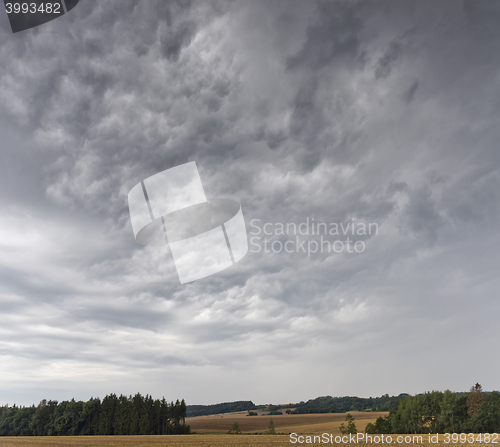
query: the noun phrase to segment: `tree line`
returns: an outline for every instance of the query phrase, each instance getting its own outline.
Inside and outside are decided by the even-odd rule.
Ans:
[[[221,413],[226,413],[253,410],[257,408],[255,404],[251,401],[237,401],[233,402],[228,402],[211,405],[187,405],[187,417],[218,414]]]
[[[354,396],[337,397],[325,396],[311,399],[306,402],[303,401],[297,404],[291,404],[284,406],[278,408],[295,407],[295,410],[290,412],[293,414],[320,413],[336,412],[341,413],[352,411],[389,411],[394,408],[399,401],[407,397],[409,394],[401,394],[398,396],[390,396],[386,394],[380,397],[361,398]]]
[[[365,430],[367,434],[393,434],[456,433],[500,433],[500,396],[499,392],[484,393],[480,384],[476,383],[468,393],[455,393],[448,390],[444,392],[434,391],[414,396],[408,396],[398,402],[394,409],[387,416],[378,418],[375,423],[368,424]]]
[[[91,398],[88,402],[74,400],[61,402],[42,400],[38,406],[22,407],[16,405],[0,407],[0,436],[62,436],[85,435],[150,435],[185,434],[190,432],[190,427],[185,425],[186,411],[186,405],[184,399],[169,403],[164,398],[155,400],[149,395],[143,396],[139,393],[134,396],[128,396],[111,394],[104,397],[102,401],[98,398]]]

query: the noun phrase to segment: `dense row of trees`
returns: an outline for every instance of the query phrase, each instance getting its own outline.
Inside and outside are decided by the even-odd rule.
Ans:
[[[408,396],[399,402],[387,417],[379,417],[375,423],[367,424],[366,433],[375,434],[406,433],[410,434],[433,433],[500,433],[500,394],[496,391],[489,393],[483,393],[480,383],[471,388],[470,393],[454,393],[448,390],[443,393],[435,391],[415,396]]]
[[[125,396],[107,395],[102,401],[98,398],[92,398],[86,402],[73,400],[60,402],[43,400],[37,407],[33,406],[29,407],[8,406],[0,407],[0,436],[47,436],[98,435],[138,435],[161,434],[180,434],[189,433],[189,426],[185,425],[186,409],[185,400],[168,403],[165,399],[155,400],[149,395],[143,396],[139,393],[134,396]]]
[[[187,406],[187,417],[188,417],[217,414],[222,413],[227,413],[234,412],[255,410],[257,408],[255,404],[251,401],[236,401],[234,402],[229,402],[212,405],[191,405]]]
[[[336,397],[326,396],[320,397],[296,404],[290,404],[285,407],[296,407],[292,414],[319,413],[333,412],[364,411],[376,410],[381,411],[389,411],[395,407],[397,403],[407,397],[409,394],[401,394],[398,396],[390,396],[387,394],[383,396],[374,398],[363,398],[351,396],[341,397]]]

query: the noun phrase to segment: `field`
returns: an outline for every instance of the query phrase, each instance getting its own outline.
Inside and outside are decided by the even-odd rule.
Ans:
[[[324,446],[330,444],[291,444],[289,436],[285,435],[247,435],[205,434],[203,435],[142,436],[109,436],[75,437],[40,437],[36,438],[18,437],[0,437],[0,443],[1,447],[151,447],[250,447],[254,446],[265,447],[301,445],[305,446],[309,445]],[[444,436],[440,435],[440,442],[429,444],[428,442],[418,443],[391,444],[396,447],[441,447],[456,446],[456,444],[447,444],[442,441]],[[498,446],[498,444],[457,444],[464,447]],[[368,444],[360,443],[359,445],[365,447],[374,447],[386,446],[390,444]],[[350,447],[354,444],[335,444],[337,446]],[[423,438],[426,442],[426,434]]]
[[[122,447],[154,447],[158,446],[173,447],[249,447],[256,446],[268,447],[290,445],[289,436],[273,435],[260,436],[258,435],[173,435],[169,436],[106,436],[84,437],[40,437],[36,438],[18,437],[12,437],[0,438],[0,446],[5,447]]]
[[[195,434],[189,435],[149,436],[103,436],[59,437],[0,437],[0,447],[150,447],[255,447],[329,445],[325,443],[320,443],[318,437],[315,444],[309,443],[304,439],[302,444],[297,443],[293,444],[288,433],[316,436],[326,433],[340,436],[339,426],[345,419],[346,413],[307,414],[303,415],[247,416],[244,412],[218,415],[193,417],[186,420]],[[397,447],[455,447],[457,444],[445,444],[443,435],[439,435],[439,443],[429,443],[427,435],[423,435],[423,442],[399,443],[394,442],[397,435],[392,435],[394,439],[392,446]],[[363,432],[366,425],[385,413],[352,412],[358,431]],[[270,419],[273,419],[276,432],[283,434],[272,435],[252,434],[248,433],[263,433],[267,428]],[[235,422],[239,423],[240,428],[244,434],[226,434]],[[498,447],[498,444],[459,444],[462,447]],[[382,443],[370,444],[362,442],[358,445],[365,447],[378,447],[391,445]],[[335,444],[336,446],[351,447],[356,443],[352,444]]]
[[[267,416],[263,415],[253,416],[246,416],[246,412],[243,413],[233,413],[220,415],[200,416],[186,419],[186,424],[189,424],[192,432],[201,433],[227,433],[231,428],[234,422],[238,423],[242,433],[262,433],[267,429],[270,419],[272,419],[275,427],[276,432],[289,433],[289,432],[314,434],[326,432],[335,434],[339,434],[339,428],[341,423],[345,421],[346,413],[335,413],[292,415],[279,415]],[[381,415],[385,416],[388,413],[368,412],[352,412],[358,431],[363,431],[368,423],[373,422]]]

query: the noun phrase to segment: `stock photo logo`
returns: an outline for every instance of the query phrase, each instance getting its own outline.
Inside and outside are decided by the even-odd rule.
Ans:
[[[4,0],[5,7],[11,26],[12,32],[15,33],[35,27],[55,19],[63,15],[73,9],[79,2],[79,0],[48,0],[14,1]]]
[[[248,242],[245,224],[240,204],[234,200],[226,199],[207,200],[198,170],[195,162],[190,162],[160,172],[140,182],[131,189],[128,195],[128,200],[131,223],[136,241],[143,245],[169,245],[181,285],[188,283],[217,273],[233,265],[244,257],[248,250]]]

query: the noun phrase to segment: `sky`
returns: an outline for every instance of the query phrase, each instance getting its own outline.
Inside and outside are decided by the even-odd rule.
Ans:
[[[499,390],[500,232],[500,4],[484,0],[312,1],[251,1],[82,0],[69,14],[38,27],[13,34],[5,12],[0,18],[0,404],[36,405],[41,399],[84,400],[109,394],[151,394],[154,398],[185,399],[188,405],[252,399],[256,404],[297,402],[324,395],[369,397],[440,390],[466,391],[478,381],[485,390]],[[240,202],[250,243],[249,253],[233,267],[198,281],[180,284],[169,247],[144,247],[135,241],[126,197],[134,185],[157,173],[195,160],[207,198],[231,199]],[[322,236],[329,243],[346,240],[346,235],[312,233],[317,223],[355,229],[358,253],[347,242],[339,252],[313,249]],[[280,224],[301,225],[304,234],[280,234]],[[377,230],[357,233],[363,224]]]

